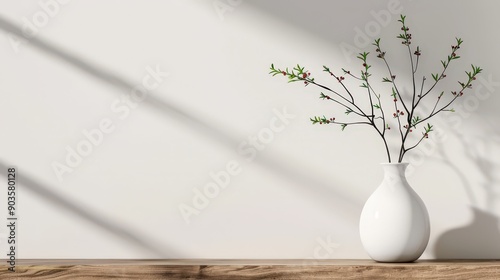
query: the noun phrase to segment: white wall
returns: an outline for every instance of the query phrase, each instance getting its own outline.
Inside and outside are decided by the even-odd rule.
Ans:
[[[426,203],[431,216],[431,240],[423,258],[499,258],[500,165],[499,90],[497,11],[500,5],[493,1],[232,1],[226,0],[204,1],[69,1],[65,3],[43,0],[0,2],[0,130],[0,167],[17,166],[19,179],[19,200],[18,255],[22,258],[367,258],[358,237],[358,218],[364,202],[383,178],[379,163],[385,161],[383,147],[369,127],[349,128],[342,133],[339,128],[310,125],[309,116],[334,114],[340,118],[344,112],[318,99],[319,89],[288,83],[281,77],[269,77],[268,68],[272,62],[281,67],[305,64],[319,80],[337,86],[321,70],[324,63],[337,71],[342,67],[357,69],[360,64],[341,49],[348,45],[372,51],[372,46],[365,46],[361,33],[368,28],[369,38],[382,37],[401,84],[408,89],[411,81],[404,74],[408,67],[400,42],[395,37],[400,27],[396,20],[400,10],[406,15],[416,43],[423,47],[421,73],[436,72],[457,35],[464,39],[461,57],[439,89],[450,91],[471,63],[482,66],[484,80],[456,105],[457,113],[436,119],[434,123],[441,131],[407,159],[412,165],[409,181]],[[178,208],[182,205],[193,206],[194,193],[213,181],[211,175],[228,169],[233,170],[229,184],[187,223]],[[68,155],[68,149],[86,148],[84,131],[95,134],[101,124],[106,132],[80,161]],[[131,89],[142,84],[144,79],[152,88],[142,101],[129,101]],[[249,150],[249,140],[258,135],[272,137],[257,150]],[[0,217],[6,217],[6,191],[0,192]],[[58,177],[53,166],[55,162],[72,169]],[[6,227],[0,227],[2,253],[6,251]],[[283,123],[275,115],[284,110],[294,116]],[[378,61],[373,63],[374,75],[384,75]],[[47,3],[51,16],[47,16],[40,3]],[[380,16],[390,14],[390,25]],[[277,124],[280,131],[268,134]],[[327,242],[329,250],[321,249]]]

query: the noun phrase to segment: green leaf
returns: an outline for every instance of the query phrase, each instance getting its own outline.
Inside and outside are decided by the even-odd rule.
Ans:
[[[477,74],[481,73],[482,70],[484,70],[479,67],[475,67],[475,66],[471,64],[472,68],[474,73]]]
[[[425,128],[426,133],[428,133],[432,131],[433,131],[433,126],[431,124],[427,123],[427,128]]]
[[[416,128],[417,123],[421,120],[419,116],[414,116],[412,119],[412,124],[410,125],[414,128]]]
[[[395,98],[396,98],[397,94],[397,93],[394,88],[393,86],[392,91],[392,92],[391,96]]]
[[[431,74],[433,78],[437,83],[438,80],[438,74]]]

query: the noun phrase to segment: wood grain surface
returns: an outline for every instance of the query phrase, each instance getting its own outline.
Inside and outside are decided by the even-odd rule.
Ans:
[[[16,272],[10,272],[7,265],[0,266],[0,279],[166,279],[273,279],[277,280],[286,279],[500,279],[500,260],[470,261],[465,260],[459,261],[420,261],[412,263],[378,263],[368,260],[320,260],[312,262],[308,260],[21,260],[16,263]]]

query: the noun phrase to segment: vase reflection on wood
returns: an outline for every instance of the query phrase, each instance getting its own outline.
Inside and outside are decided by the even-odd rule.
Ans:
[[[366,202],[362,211],[360,219],[360,235],[363,246],[365,250],[373,260],[380,262],[410,262],[414,261],[420,257],[424,251],[428,243],[430,234],[430,226],[428,212],[422,200],[411,187],[406,180],[405,171],[409,163],[389,163],[382,164],[384,171],[384,179],[380,185],[369,198]]]

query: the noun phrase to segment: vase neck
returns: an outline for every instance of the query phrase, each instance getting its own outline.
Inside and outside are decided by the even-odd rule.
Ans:
[[[405,175],[405,171],[408,165],[408,163],[392,163],[388,164],[382,164],[382,166],[384,170],[384,181],[385,183],[390,185],[403,183],[407,183],[406,177]]]

